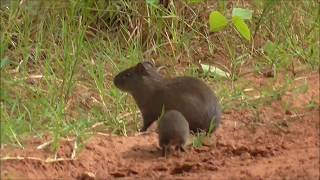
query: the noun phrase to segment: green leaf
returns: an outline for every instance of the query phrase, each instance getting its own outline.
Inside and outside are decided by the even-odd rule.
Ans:
[[[209,20],[210,31],[215,32],[216,32],[220,31],[224,29],[228,22],[226,18],[219,12],[218,11],[214,11],[210,13]]]
[[[187,3],[190,4],[199,4],[204,2],[204,0],[187,0]]]
[[[215,74],[222,77],[229,77],[230,75],[229,73],[222,70],[217,67],[210,65],[205,64],[201,64],[201,66],[202,70],[206,73],[208,73],[212,75],[216,75]]]
[[[6,65],[8,65],[10,63],[10,59],[9,61],[8,57],[3,57],[5,58],[1,59],[0,66],[0,70],[4,69]]]
[[[250,41],[251,37],[251,33],[247,25],[244,21],[244,20],[237,16],[233,16],[235,17],[232,17],[232,21],[237,30],[246,40]]]
[[[237,16],[243,19],[247,19],[251,20],[252,18],[252,13],[253,11],[251,10],[239,8],[233,8],[232,14],[232,18],[233,17]]]
[[[159,0],[146,0],[147,4],[154,5],[158,5],[159,4]]]
[[[267,55],[271,55],[274,54],[275,50],[276,52],[277,47],[278,46],[274,43],[270,41],[267,41],[264,46],[263,48]]]

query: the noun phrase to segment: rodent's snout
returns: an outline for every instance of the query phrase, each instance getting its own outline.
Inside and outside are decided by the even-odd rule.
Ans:
[[[113,84],[119,89],[123,91],[125,91],[126,87],[125,89],[125,81],[124,77],[118,74],[118,75],[115,76],[113,80]]]
[[[113,83],[118,89],[119,87],[120,81],[121,81],[119,77],[120,76],[115,76],[113,79]]]
[[[120,84],[121,78],[118,76],[120,75],[116,75],[113,80],[113,83],[118,89],[119,87],[121,83]]]

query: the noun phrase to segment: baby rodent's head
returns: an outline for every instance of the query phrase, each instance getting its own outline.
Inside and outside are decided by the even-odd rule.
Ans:
[[[152,85],[150,83],[154,80],[158,80],[162,78],[162,77],[157,71],[156,67],[149,61],[144,61],[144,62],[136,64],[136,65],[125,70],[116,75],[113,81],[114,81],[115,86],[121,90],[127,92],[132,92],[136,91],[140,88],[144,88],[144,86]]]

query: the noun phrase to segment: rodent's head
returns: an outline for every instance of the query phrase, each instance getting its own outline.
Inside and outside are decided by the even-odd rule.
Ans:
[[[116,75],[113,81],[116,87],[123,91],[128,92],[134,92],[138,90],[140,88],[144,88],[143,85],[148,85],[151,81],[160,79],[162,77],[157,71],[156,67],[149,61],[144,61],[144,62],[136,64],[136,65],[125,70]]]

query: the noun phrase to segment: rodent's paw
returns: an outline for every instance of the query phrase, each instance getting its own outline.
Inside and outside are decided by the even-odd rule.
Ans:
[[[140,133],[148,131],[147,130],[147,128],[145,127],[141,127],[143,128],[139,130]]]

